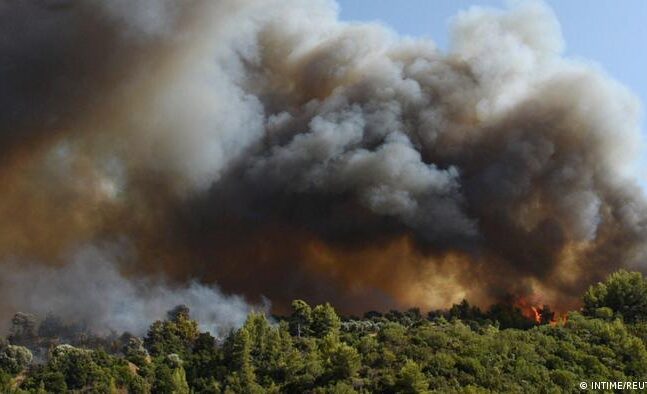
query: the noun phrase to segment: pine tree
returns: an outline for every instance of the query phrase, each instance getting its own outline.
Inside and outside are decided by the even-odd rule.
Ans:
[[[400,371],[397,384],[397,392],[412,394],[427,393],[429,385],[426,377],[416,362],[408,359]]]
[[[184,369],[181,365],[173,370],[171,378],[172,383],[174,389],[173,394],[189,394],[190,390],[186,378],[186,374]]]
[[[338,335],[341,325],[341,320],[332,306],[328,303],[321,305],[317,305],[312,312],[312,329],[313,335],[319,338],[322,338],[330,334]]]
[[[295,336],[300,337],[305,336],[309,336],[311,332],[310,327],[312,323],[312,309],[304,300],[294,300],[291,305],[293,310],[289,320],[290,333]]]
[[[259,391],[260,389],[256,381],[256,377],[252,361],[251,350],[252,352],[252,342],[247,327],[244,326],[229,337],[228,356],[231,374],[226,378],[228,388],[234,392],[241,393],[254,393]]]

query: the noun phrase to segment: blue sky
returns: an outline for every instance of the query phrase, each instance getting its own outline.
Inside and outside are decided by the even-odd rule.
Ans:
[[[549,0],[545,2],[550,5],[560,21],[566,44],[566,55],[570,57],[584,58],[599,65],[614,78],[630,88],[641,99],[644,113],[647,100],[647,0]],[[447,48],[449,19],[459,11],[474,5],[505,7],[508,1],[496,0],[338,0],[341,10],[341,20],[380,21],[402,34],[414,36],[426,36],[432,38],[440,48]],[[642,129],[647,134],[647,123],[643,114]],[[643,158],[641,167],[647,167],[647,157]]]

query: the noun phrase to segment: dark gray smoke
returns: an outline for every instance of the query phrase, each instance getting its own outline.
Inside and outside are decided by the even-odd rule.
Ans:
[[[450,50],[440,52],[431,41],[402,38],[380,25],[339,22],[336,5],[329,1],[162,1],[129,2],[113,0],[79,3],[63,1],[3,2],[0,9],[0,79],[9,82],[0,89],[1,197],[0,256],[7,261],[44,261],[46,267],[23,269],[25,280],[44,271],[74,276],[75,259],[65,258],[81,245],[126,239],[134,251],[120,267],[95,271],[92,281],[125,281],[127,303],[145,306],[157,287],[148,278],[162,275],[177,286],[192,280],[215,284],[258,303],[266,295],[280,312],[292,298],[336,302],[344,311],[407,306],[440,307],[467,297],[482,305],[511,296],[533,296],[558,308],[571,307],[584,287],[621,266],[644,268],[647,204],[631,173],[642,143],[639,127],[640,105],[632,94],[594,66],[561,56],[564,46],[556,17],[542,2],[528,1],[504,11],[476,8],[460,13],[453,22]],[[31,297],[3,286],[5,310],[34,306],[40,298],[57,290],[46,288]],[[216,301],[244,312],[246,306],[213,290]],[[199,293],[195,284],[166,298],[174,302]],[[119,328],[127,326],[110,307],[105,313]],[[51,308],[78,311],[73,300]]]

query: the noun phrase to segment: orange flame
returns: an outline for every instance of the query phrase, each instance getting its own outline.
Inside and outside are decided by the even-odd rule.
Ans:
[[[540,324],[542,319],[540,309],[534,306],[530,306],[530,308],[532,315],[528,317],[532,318],[535,322],[536,324]]]
[[[528,298],[522,296],[517,298],[514,302],[514,306],[520,309],[522,315],[537,324],[541,323],[541,311],[539,307],[533,305],[537,304]]]
[[[523,316],[524,316],[538,325],[547,323],[552,325],[565,324],[566,320],[566,316],[561,314],[556,313],[553,311],[546,305],[540,301],[540,297],[535,296],[533,297],[518,297],[514,303],[517,308],[519,308]]]

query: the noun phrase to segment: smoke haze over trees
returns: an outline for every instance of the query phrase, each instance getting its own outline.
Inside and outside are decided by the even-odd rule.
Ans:
[[[495,306],[484,312],[464,301],[444,311],[432,311],[426,316],[415,308],[406,311],[368,312],[362,317],[341,317],[329,303],[312,306],[302,300],[294,300],[289,315],[269,318],[260,313],[251,313],[241,327],[220,337],[201,331],[189,307],[179,305],[168,312],[164,319],[153,322],[141,337],[127,333],[99,337],[70,326],[63,325],[53,316],[39,323],[25,313],[17,314],[12,321],[12,332],[7,341],[0,341],[0,391],[8,393],[117,393],[376,393],[555,392],[580,393],[580,382],[638,382],[647,372],[647,291],[647,279],[640,273],[621,270],[589,288],[583,297],[584,312],[572,312],[557,321],[544,309],[545,319],[534,320],[506,304]]]
[[[172,304],[186,303],[211,333],[241,325],[253,305],[264,305],[266,296],[277,312],[286,312],[295,297],[317,304],[331,302],[347,314],[371,309],[444,308],[465,298],[484,308],[509,297],[535,297],[561,311],[575,306],[585,287],[621,267],[645,269],[647,203],[630,170],[641,145],[639,129],[640,106],[634,95],[600,70],[583,62],[564,58],[560,27],[549,7],[537,1],[522,2],[506,10],[470,8],[453,19],[450,50],[442,53],[430,40],[403,38],[381,25],[339,22],[334,1],[258,0],[26,1],[0,3],[0,216],[0,316],[8,318],[20,310],[81,320],[117,330],[140,331]],[[417,367],[407,363],[401,374],[415,380]]]

